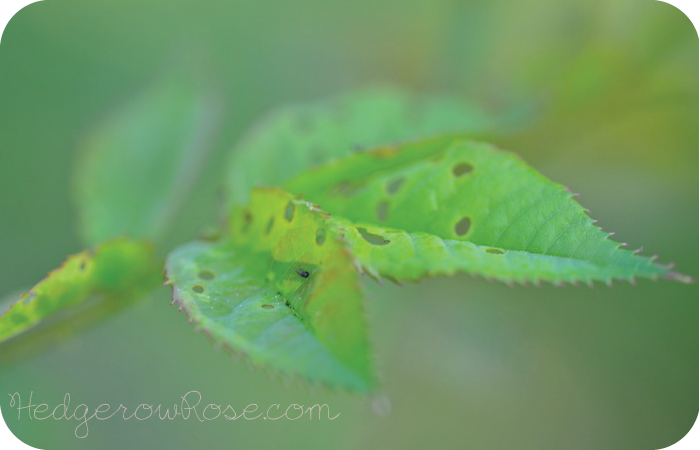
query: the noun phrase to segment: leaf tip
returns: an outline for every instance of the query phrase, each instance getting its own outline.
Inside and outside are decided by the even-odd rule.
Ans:
[[[669,270],[666,275],[666,278],[673,281],[677,281],[686,284],[691,284],[695,283],[695,279],[693,277],[685,275],[675,271],[671,270]]]

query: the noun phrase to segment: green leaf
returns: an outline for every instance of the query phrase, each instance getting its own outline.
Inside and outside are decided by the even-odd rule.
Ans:
[[[232,205],[247,203],[249,190],[256,186],[277,186],[302,171],[376,146],[449,133],[483,134],[494,131],[497,126],[495,121],[476,108],[446,96],[428,96],[412,95],[396,88],[374,87],[351,92],[328,100],[279,108],[251,129],[234,148],[227,172],[227,187]]]
[[[62,266],[49,273],[47,277],[25,294],[0,317],[0,343],[34,328],[41,324],[48,324],[61,319],[65,320],[91,310],[88,315],[92,318],[113,312],[141,296],[149,290],[159,285],[161,277],[158,263],[154,258],[152,245],[120,238],[103,243],[94,250],[87,250],[75,255],[69,256]],[[96,310],[100,310],[100,314],[94,314]]]
[[[216,341],[238,353],[243,353],[254,363],[285,374],[295,374],[313,382],[363,391],[373,389],[375,382],[368,347],[357,273],[343,244],[327,224],[327,215],[311,204],[296,200],[280,189],[255,189],[248,209],[237,208],[231,216],[229,238],[216,243],[193,242],[177,249],[169,255],[166,265],[168,283],[173,284],[173,296],[196,324]]]
[[[218,104],[212,94],[197,81],[180,73],[161,80],[141,95],[97,125],[84,140],[76,172],[75,196],[78,207],[81,234],[88,244],[93,245],[115,236],[127,236],[132,238],[157,240],[161,238],[191,187],[209,149],[219,110]]]
[[[285,188],[320,205],[334,216],[335,225],[344,228],[344,237],[358,262],[368,273],[399,280],[463,271],[507,281],[591,282],[598,280],[668,277],[683,281],[687,279],[654,262],[622,248],[597,227],[564,187],[548,180],[530,167],[514,154],[461,137],[445,137],[396,146],[383,147],[370,152],[361,153],[302,174],[287,183]]]

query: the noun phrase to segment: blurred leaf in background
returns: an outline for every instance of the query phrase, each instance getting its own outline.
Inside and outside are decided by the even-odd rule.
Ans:
[[[373,86],[312,103],[296,104],[276,109],[254,125],[238,142],[232,150],[226,173],[226,192],[230,200],[246,203],[250,189],[256,186],[278,185],[302,172],[365,150],[443,134],[467,134],[475,138],[505,132],[507,124],[487,115],[477,107],[448,96],[416,96],[395,87]]]
[[[154,86],[91,130],[81,146],[75,170],[75,194],[83,240],[89,245],[95,245],[108,239],[120,236],[158,241],[164,236],[196,179],[210,150],[221,107],[219,98],[203,80],[198,80],[195,74],[178,73],[176,68],[154,82]]]

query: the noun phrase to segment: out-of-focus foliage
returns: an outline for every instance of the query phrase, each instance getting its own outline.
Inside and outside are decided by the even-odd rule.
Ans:
[[[158,241],[167,231],[193,184],[211,147],[212,133],[219,113],[220,101],[203,82],[181,73],[170,74],[156,81],[151,88],[93,128],[83,142],[75,176],[75,193],[81,231],[84,239],[89,245],[95,245],[107,239],[120,236]]]
[[[238,143],[233,150],[227,172],[227,192],[233,202],[246,202],[251,188],[262,185],[278,185],[302,171],[374,147],[450,133],[477,135],[502,132],[497,121],[476,108],[449,96],[415,96],[396,88],[375,87],[339,95],[334,99],[281,107],[256,124]]]
[[[159,265],[153,254],[153,248],[146,244],[125,239],[115,239],[104,243],[94,249],[70,256],[61,267],[49,273],[47,277],[25,294],[0,317],[0,342],[32,329],[39,324],[53,320],[70,320],[71,315],[80,313],[81,307],[100,308],[110,311],[115,311],[159,285],[160,275]]]

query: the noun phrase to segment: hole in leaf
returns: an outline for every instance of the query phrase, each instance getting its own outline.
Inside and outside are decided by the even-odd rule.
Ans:
[[[248,211],[245,211],[244,214],[242,230],[244,232],[246,232],[250,226],[252,222],[253,218],[252,214]]]
[[[268,222],[265,231],[265,235],[269,235],[271,231],[274,224],[274,217],[271,217]]]
[[[376,212],[376,216],[379,221],[386,221],[389,204],[387,201],[382,201],[377,205]]]
[[[295,208],[294,204],[290,201],[287,205],[285,209],[284,216],[287,221],[290,222],[293,220]]]
[[[318,245],[322,245],[325,241],[326,232],[324,228],[320,228],[316,230],[315,240]]]
[[[268,309],[268,310],[276,308],[275,307],[275,306],[271,304],[263,304],[260,306],[264,309]]]
[[[390,240],[387,240],[382,236],[370,233],[364,227],[358,227],[357,230],[366,241],[373,245],[386,245],[390,243]]]
[[[192,288],[192,290],[196,293],[203,293],[204,291],[204,287],[200,285],[194,285]]]
[[[468,232],[471,225],[471,221],[468,217],[464,217],[458,222],[457,223],[454,228],[455,232],[458,236],[462,236],[466,234]]]
[[[467,163],[462,162],[454,166],[452,170],[453,174],[457,177],[459,177],[469,173],[473,171],[473,166]]]
[[[297,274],[304,278],[308,278],[309,276],[309,272],[301,269],[297,269]]]
[[[389,195],[392,195],[398,192],[399,189],[401,188],[405,181],[405,177],[399,177],[388,183],[386,187],[386,190]]]
[[[334,186],[332,189],[332,193],[335,195],[340,195],[346,197],[353,196],[357,188],[358,187],[349,181],[342,181]]]
[[[208,270],[202,270],[204,271],[200,271],[198,275],[199,277],[200,278],[204,280],[210,280],[214,279],[215,276],[214,273]]]
[[[496,254],[503,254],[504,252],[502,250],[494,248],[488,248],[485,250],[487,253]]]

